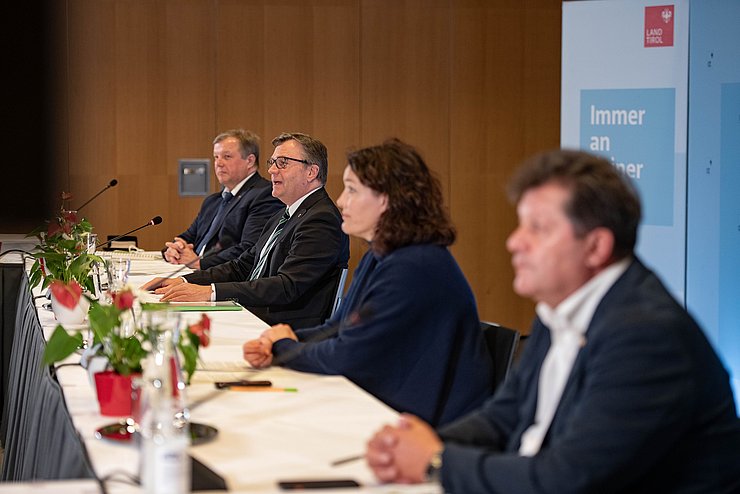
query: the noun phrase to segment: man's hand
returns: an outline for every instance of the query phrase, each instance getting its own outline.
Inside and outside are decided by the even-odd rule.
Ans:
[[[184,280],[181,278],[170,278],[156,277],[141,286],[141,290],[150,291],[155,291],[155,293],[164,293],[164,287],[171,286],[177,284],[184,283]]]
[[[211,285],[198,285],[184,282],[181,278],[179,283],[155,290],[155,293],[162,293],[163,297],[159,300],[163,302],[207,301],[211,301]]]
[[[183,250],[190,246],[191,251],[193,249],[193,245],[188,243],[183,239],[179,237],[175,237],[173,241],[165,243],[166,249],[164,253],[164,256],[167,261],[174,264],[178,264],[180,260]]]
[[[273,360],[272,349],[272,341],[263,336],[258,339],[250,340],[243,344],[243,356],[246,361],[255,368],[261,368],[270,366]]]
[[[179,252],[179,259],[173,264],[184,264],[193,269],[200,269],[200,261],[199,257],[195,252],[192,244],[188,244]]]
[[[432,428],[419,418],[409,414],[402,414],[396,427],[386,425],[367,442],[366,461],[378,479],[384,482],[405,483],[419,483],[426,481],[426,470],[433,455],[443,449],[443,444]]]

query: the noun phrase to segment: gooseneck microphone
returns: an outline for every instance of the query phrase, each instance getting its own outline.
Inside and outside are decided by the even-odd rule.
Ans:
[[[105,187],[87,201],[80,206],[77,210],[78,212],[109,188],[116,186],[118,182],[116,179],[112,179]]]
[[[132,230],[121,235],[119,235],[106,241],[96,245],[96,249],[111,243],[112,242],[120,239],[130,234],[140,230],[149,226],[153,226],[162,223],[162,216],[156,216],[150,220],[145,224]]]

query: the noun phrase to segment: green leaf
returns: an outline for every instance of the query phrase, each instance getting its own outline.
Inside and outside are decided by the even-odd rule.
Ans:
[[[189,384],[191,379],[192,375],[195,371],[197,363],[198,351],[198,347],[191,345],[185,345],[181,343],[178,345],[183,356],[182,369],[186,374],[186,383]]]
[[[44,365],[49,365],[62,360],[66,358],[70,355],[77,349],[81,347],[83,342],[82,336],[79,332],[71,336],[61,325],[57,325],[50,339],[48,341],[42,359]]]

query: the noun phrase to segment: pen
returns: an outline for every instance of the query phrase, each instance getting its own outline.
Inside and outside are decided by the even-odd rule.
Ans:
[[[348,463],[364,459],[365,455],[363,454],[359,454],[361,455],[356,455],[347,457],[332,461],[330,466],[339,466]]]
[[[229,386],[228,389],[234,391],[262,392],[298,392],[298,388],[287,388],[265,387],[258,387],[235,385],[237,386]]]
[[[235,386],[248,387],[271,387],[272,385],[271,381],[261,380],[249,381],[251,380],[239,380],[241,381],[219,382],[214,382],[216,388],[221,389],[230,388]]]

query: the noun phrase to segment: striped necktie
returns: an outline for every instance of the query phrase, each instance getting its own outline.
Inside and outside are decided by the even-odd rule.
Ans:
[[[250,276],[250,280],[255,280],[260,276],[270,252],[277,239],[281,233],[284,225],[288,220],[290,218],[288,208],[286,208],[276,227],[261,252],[261,254]]]

